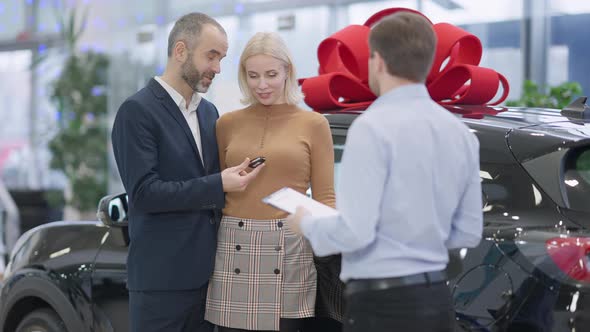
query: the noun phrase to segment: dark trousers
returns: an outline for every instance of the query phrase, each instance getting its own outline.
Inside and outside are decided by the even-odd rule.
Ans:
[[[450,292],[445,282],[395,287],[382,290],[370,290],[351,293],[345,290],[347,307],[344,322],[344,332],[374,332],[409,331],[432,332],[450,332],[454,330],[454,312]]]
[[[342,332],[342,323],[332,319],[322,317],[318,318],[312,317],[313,318],[297,319],[281,319],[280,324],[280,332]],[[218,332],[258,332],[254,331],[240,329],[236,329],[218,326]]]
[[[308,332],[304,330],[305,319],[288,319],[280,318],[280,332]],[[247,330],[230,328],[226,327],[218,326],[218,332],[257,332],[255,331]]]
[[[129,291],[130,332],[213,332],[214,325],[204,320],[205,308],[207,292],[207,284],[199,289],[187,291]]]
[[[336,320],[330,318],[324,317],[315,317],[311,318],[307,318],[305,324],[303,332],[342,332],[342,323]]]

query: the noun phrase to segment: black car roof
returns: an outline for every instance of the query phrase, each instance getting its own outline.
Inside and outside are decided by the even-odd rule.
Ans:
[[[562,115],[560,110],[539,108],[519,108],[495,107],[475,105],[467,106],[444,106],[450,111],[455,114],[476,133],[483,147],[494,150],[496,154],[500,151],[509,151],[521,162],[563,149],[580,146],[585,149],[590,146],[590,120],[569,118]],[[347,110],[343,111],[324,112],[333,128],[348,128],[354,119],[364,111],[362,110]]]
[[[540,108],[497,107],[478,105],[450,105],[444,107],[463,119],[464,123],[471,124],[488,125],[498,127],[506,128],[507,130],[538,126],[538,129],[548,133],[553,132],[559,136],[564,130],[569,131],[573,128],[577,128],[580,132],[581,138],[590,137],[590,121],[586,120],[569,118],[560,114],[561,110]],[[354,118],[363,113],[363,110],[346,110],[344,111],[338,111],[324,112],[332,125],[336,127],[348,127]]]

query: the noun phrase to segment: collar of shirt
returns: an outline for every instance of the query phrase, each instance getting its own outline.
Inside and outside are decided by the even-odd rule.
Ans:
[[[190,102],[188,108],[186,106],[186,102],[183,96],[178,92],[171,86],[159,77],[155,76],[154,78],[168,93],[175,103],[179,108],[183,112],[187,112],[189,113],[196,110],[200,102],[201,98],[200,94],[198,92],[194,92]]]
[[[390,104],[392,100],[414,99],[431,98],[424,84],[406,84],[408,85],[403,85],[388,91],[377,98],[370,107],[373,108],[381,105],[385,105]]]

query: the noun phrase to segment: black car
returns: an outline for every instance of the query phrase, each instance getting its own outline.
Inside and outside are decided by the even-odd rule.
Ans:
[[[590,119],[585,100],[573,104],[562,111],[545,109],[511,109],[480,106],[452,106],[446,107],[463,120],[480,140],[484,222],[484,236],[478,248],[458,250],[448,268],[451,278],[449,284],[454,298],[458,331],[590,331]],[[0,297],[0,326],[3,331],[127,331],[128,300],[125,264],[129,239],[127,231],[126,194],[105,197],[99,205],[99,218],[104,222],[55,222],[35,228],[20,238],[11,255]],[[327,114],[333,133],[337,171],[349,125],[363,111],[348,111]]]

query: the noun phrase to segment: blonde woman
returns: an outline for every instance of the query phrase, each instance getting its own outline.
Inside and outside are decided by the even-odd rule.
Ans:
[[[305,318],[315,316],[317,277],[311,246],[304,238],[293,233],[285,223],[286,213],[264,204],[261,199],[286,185],[304,194],[311,185],[313,198],[327,205],[334,206],[333,164],[334,160],[331,134],[327,120],[320,114],[302,109],[297,106],[302,97],[297,84],[292,58],[283,40],[275,33],[258,33],[250,39],[241,55],[238,78],[245,108],[225,114],[218,120],[216,128],[222,170],[239,164],[246,158],[265,157],[265,166],[258,175],[258,179],[243,192],[226,194],[226,202],[219,231],[214,273],[211,277],[207,302],[206,319],[219,326],[219,332],[262,330],[267,331],[302,331]]]

